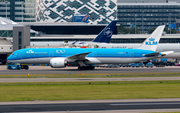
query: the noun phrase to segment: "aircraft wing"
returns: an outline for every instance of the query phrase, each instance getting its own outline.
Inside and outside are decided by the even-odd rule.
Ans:
[[[87,59],[85,57],[90,53],[92,52],[86,52],[88,53],[84,53],[78,54],[68,57],[67,58],[68,61],[71,61],[82,60],[80,61],[85,60]]]

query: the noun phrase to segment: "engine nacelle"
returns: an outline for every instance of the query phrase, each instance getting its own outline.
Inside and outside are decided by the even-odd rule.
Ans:
[[[66,59],[60,58],[53,58],[50,60],[50,64],[52,68],[61,68],[66,67],[67,62]]]

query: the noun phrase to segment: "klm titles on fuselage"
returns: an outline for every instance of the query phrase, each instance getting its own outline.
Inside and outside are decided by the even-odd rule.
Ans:
[[[36,52],[32,50],[28,50],[27,52],[26,50],[26,55],[47,55],[49,53],[47,52]]]
[[[154,40],[156,39],[151,37],[148,42],[147,40],[145,43],[145,45],[158,45],[158,42]]]

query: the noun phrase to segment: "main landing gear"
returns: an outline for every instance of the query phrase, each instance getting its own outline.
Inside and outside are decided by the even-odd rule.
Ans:
[[[78,70],[94,70],[95,68],[95,66],[80,66],[79,65]]]

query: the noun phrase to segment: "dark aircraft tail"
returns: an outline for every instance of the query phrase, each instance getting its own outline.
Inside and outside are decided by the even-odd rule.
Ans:
[[[110,43],[111,37],[113,34],[114,30],[116,26],[117,20],[114,20],[102,30],[95,39],[94,38],[92,42],[99,42],[104,43],[102,42],[106,43]]]

